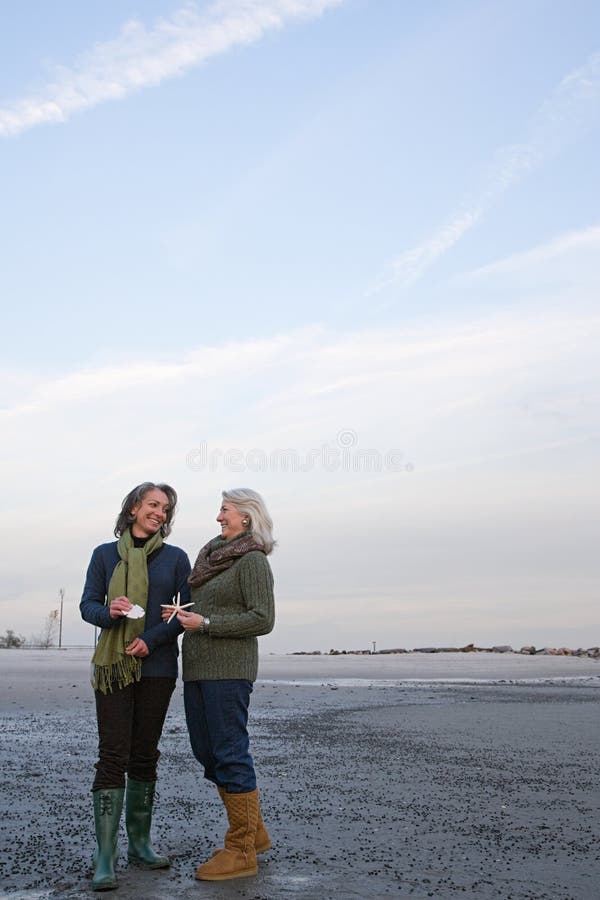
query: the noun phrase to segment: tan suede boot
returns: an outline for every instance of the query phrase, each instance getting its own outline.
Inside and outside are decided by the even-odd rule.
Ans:
[[[261,854],[266,852],[272,848],[272,843],[263,819],[259,799],[258,802],[258,817],[255,841],[255,850],[256,854]],[[224,803],[225,788],[218,787],[219,794]],[[213,856],[220,852],[221,848],[213,851]]]
[[[209,860],[198,867],[195,874],[196,879],[214,881],[218,881],[255,875],[257,870],[256,852],[254,848],[258,816],[258,790],[247,793],[237,794],[222,793],[229,822],[229,828],[225,837],[225,847],[212,856]]]
[[[256,854],[261,854],[266,852],[272,848],[272,843],[270,837],[263,820],[261,811],[260,802],[257,795],[258,818],[257,821],[257,827],[255,839],[255,850]]]

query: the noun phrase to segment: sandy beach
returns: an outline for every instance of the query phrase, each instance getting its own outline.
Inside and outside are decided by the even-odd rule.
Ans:
[[[154,828],[155,845],[173,859],[171,870],[150,873],[127,865],[124,825],[120,839],[119,889],[110,895],[122,898],[202,898],[272,900],[285,897],[304,898],[464,897],[596,900],[600,875],[600,811],[598,727],[600,708],[600,663],[589,659],[478,654],[413,654],[409,656],[329,657],[265,656],[254,692],[251,711],[252,744],[266,818],[275,848],[260,858],[258,877],[214,884],[193,881],[194,867],[220,844],[225,826],[223,809],[190,752],[178,684],[161,743],[160,778]],[[3,895],[28,899],[94,897],[89,885],[93,830],[90,789],[96,745],[93,697],[88,678],[90,650],[0,652],[1,768],[0,882]]]

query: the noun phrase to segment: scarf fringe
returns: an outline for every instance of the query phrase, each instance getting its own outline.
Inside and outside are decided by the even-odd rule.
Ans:
[[[112,693],[114,687],[121,689],[141,679],[141,659],[134,657],[124,656],[116,662],[110,665],[95,665],[92,682],[94,689],[100,691],[105,694],[110,691]]]

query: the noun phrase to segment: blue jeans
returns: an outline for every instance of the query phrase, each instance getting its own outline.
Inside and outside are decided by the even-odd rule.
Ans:
[[[204,766],[204,777],[230,793],[246,793],[256,790],[256,779],[253,761],[249,751],[249,738],[247,728],[249,703],[253,685],[250,680],[232,679],[228,680],[201,680],[184,682],[184,700],[187,726],[194,756]]]

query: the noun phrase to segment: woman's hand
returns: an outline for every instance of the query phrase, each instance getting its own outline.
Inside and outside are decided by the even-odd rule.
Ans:
[[[121,618],[126,615],[128,611],[132,608],[132,604],[126,596],[120,596],[111,601],[109,609],[110,617],[113,619]]]
[[[141,638],[137,637],[125,648],[125,654],[139,658],[143,658],[149,656],[149,651],[145,642]]]
[[[201,629],[203,619],[202,615],[184,610],[178,613],[177,619],[187,633],[195,632]]]
[[[170,605],[164,605],[162,609],[161,616],[163,622],[167,622],[171,617],[174,611],[174,607]]]

